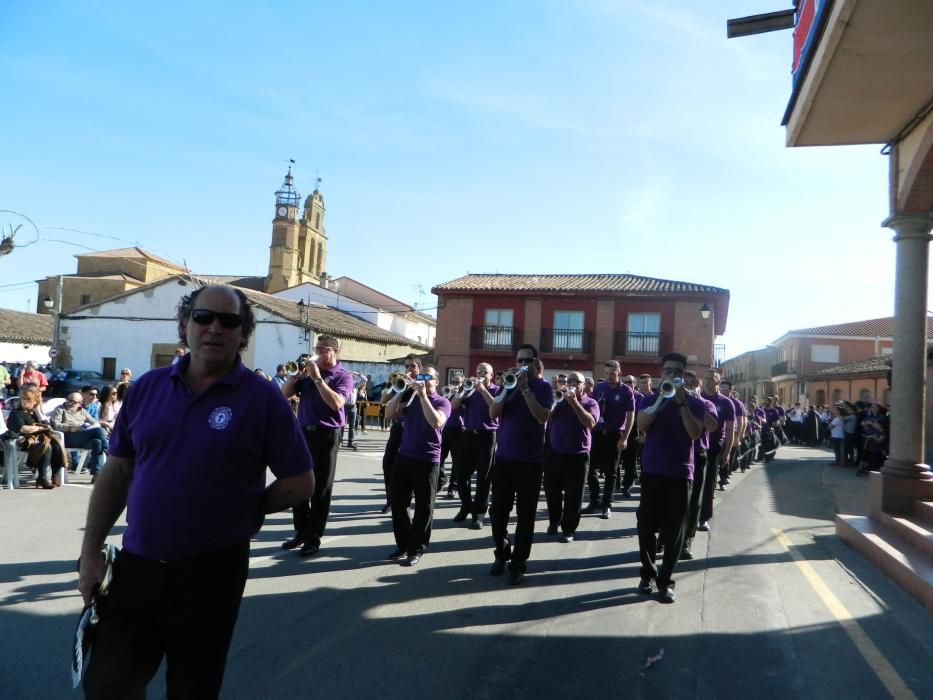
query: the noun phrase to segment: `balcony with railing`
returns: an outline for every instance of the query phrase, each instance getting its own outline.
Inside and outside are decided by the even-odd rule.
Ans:
[[[592,354],[593,336],[592,331],[576,329],[542,329],[540,339],[540,352],[545,353],[570,354]]]
[[[669,351],[666,334],[655,333],[616,331],[614,335],[614,348],[613,352],[615,356],[644,357],[657,357]]]
[[[712,367],[720,367],[725,359],[725,353],[726,349],[724,344],[714,344],[713,348]]]
[[[470,350],[482,350],[494,352],[513,352],[520,343],[521,333],[519,328],[508,326],[484,326],[470,326]]]
[[[796,361],[785,360],[771,366],[771,375],[772,377],[784,375],[795,374],[798,370]]]

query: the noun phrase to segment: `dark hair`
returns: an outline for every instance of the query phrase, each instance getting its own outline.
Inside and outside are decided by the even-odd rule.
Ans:
[[[130,383],[123,382],[118,384],[116,389],[117,397],[120,402],[124,401],[127,394],[131,386]]]
[[[515,351],[517,356],[517,352],[523,349],[531,350],[534,359],[538,359],[538,351],[536,347],[531,344],[526,343],[518,346]]]
[[[685,369],[688,364],[686,356],[680,353],[674,352],[669,352],[662,356],[661,361],[662,368],[667,361],[672,361],[680,363]]]
[[[280,364],[276,366],[276,372],[282,372],[286,369],[284,364]]]
[[[605,368],[610,368],[621,371],[621,366],[619,362],[615,360],[610,360],[605,363]]]
[[[99,399],[102,405],[107,403],[112,395],[117,391],[112,385],[106,385],[100,389],[99,394]]]
[[[639,375],[637,379],[640,380],[648,379],[652,379],[652,375],[645,373],[640,375]]]
[[[322,334],[317,336],[316,344],[323,342],[327,344],[335,350],[339,350],[339,343],[337,338],[331,335]]]
[[[80,390],[81,393],[84,393],[92,391],[96,389],[96,387],[89,385],[84,385]]]
[[[229,290],[235,294],[239,302],[239,311],[242,321],[241,328],[242,338],[239,349],[245,349],[255,328],[255,318],[250,304],[245,294],[240,289],[227,285],[210,285],[195,290],[189,294],[182,297],[177,306],[177,319],[179,326],[179,337],[181,344],[188,346],[185,330],[198,296],[207,289],[222,289]]]

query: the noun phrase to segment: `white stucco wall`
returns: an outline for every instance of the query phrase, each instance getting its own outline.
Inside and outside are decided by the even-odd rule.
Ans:
[[[51,361],[47,353],[52,345],[26,344],[22,343],[0,342],[0,362],[9,363],[24,363],[31,360],[43,366]]]

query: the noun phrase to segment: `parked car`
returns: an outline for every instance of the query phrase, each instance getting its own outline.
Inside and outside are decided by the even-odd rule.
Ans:
[[[99,390],[104,386],[117,384],[115,380],[107,380],[100,372],[85,370],[65,369],[59,371],[50,382],[46,394],[50,396],[65,396],[69,393],[79,391],[85,386],[93,386]]]

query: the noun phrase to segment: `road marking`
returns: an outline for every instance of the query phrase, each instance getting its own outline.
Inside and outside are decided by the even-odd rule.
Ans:
[[[847,609],[816,572],[810,563],[799,553],[794,545],[780,529],[772,529],[774,536],[793,558],[807,581],[817,594],[849,637],[857,649],[885,687],[889,694],[896,700],[916,700],[916,697],[897,672]]]

